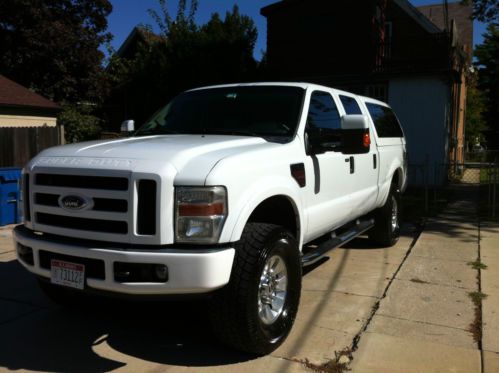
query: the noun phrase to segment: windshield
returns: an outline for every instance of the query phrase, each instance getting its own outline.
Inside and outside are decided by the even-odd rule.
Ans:
[[[236,87],[206,89],[183,93],[175,98],[167,105],[159,111],[134,134],[138,136],[164,134],[216,134],[254,136],[267,138],[272,137],[289,138],[294,136],[298,124],[305,89],[297,87],[269,86],[238,86]]]

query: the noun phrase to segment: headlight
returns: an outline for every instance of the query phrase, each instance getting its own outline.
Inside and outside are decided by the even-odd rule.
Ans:
[[[216,186],[218,187],[180,187],[176,189],[175,200],[176,242],[185,243],[214,243],[218,242],[227,214],[227,193],[224,187]]]

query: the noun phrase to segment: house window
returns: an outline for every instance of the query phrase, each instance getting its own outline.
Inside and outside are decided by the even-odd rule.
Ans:
[[[371,85],[367,86],[366,93],[367,96],[381,101],[386,102],[388,101],[388,88],[386,84],[373,84],[375,85]]]

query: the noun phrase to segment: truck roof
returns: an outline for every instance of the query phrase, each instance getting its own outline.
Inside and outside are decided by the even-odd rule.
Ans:
[[[274,82],[271,81],[267,82],[238,83],[231,84],[227,84],[207,86],[196,88],[187,91],[194,91],[206,89],[223,88],[235,87],[252,86],[280,86],[297,87],[305,89],[323,89],[332,90],[339,94],[352,95],[366,102],[379,104],[383,106],[388,106],[387,103],[370,97],[358,95],[351,92],[345,91],[338,89],[326,86],[313,83],[303,82]]]

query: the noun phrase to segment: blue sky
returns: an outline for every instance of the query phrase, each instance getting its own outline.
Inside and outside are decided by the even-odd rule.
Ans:
[[[158,29],[146,10],[151,8],[160,10],[156,0],[110,0],[113,6],[113,10],[108,19],[108,24],[109,30],[114,36],[111,44],[116,49],[118,49],[135,25],[142,23],[149,24],[156,30]],[[227,10],[231,10],[235,3],[238,5],[241,13],[250,16],[254,21],[258,29],[258,38],[255,50],[255,58],[260,59],[261,55],[261,51],[266,49],[266,18],[260,15],[260,8],[278,1],[276,0],[199,0],[199,7],[196,19],[197,23],[202,24],[207,22],[210,18],[212,13],[218,12],[223,16]],[[475,21],[474,28],[474,44],[480,44],[483,40],[482,35],[485,31],[485,25]],[[167,0],[168,7],[172,16],[176,15],[176,6],[179,0]],[[440,2],[437,0],[411,0],[411,3],[416,6],[430,4]]]

